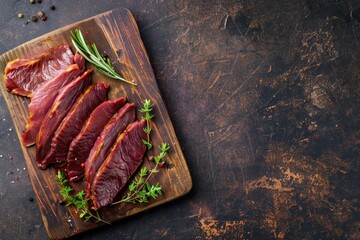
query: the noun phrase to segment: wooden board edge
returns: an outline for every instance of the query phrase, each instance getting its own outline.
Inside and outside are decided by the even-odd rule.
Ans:
[[[136,28],[137,32],[136,33],[141,40],[141,44],[147,60],[153,73],[153,76],[155,80],[155,84],[162,100],[165,109],[167,113],[170,120],[171,131],[174,132],[174,137],[178,145],[179,149],[182,149],[181,146],[180,142],[176,134],[176,132],[170,116],[168,113],[169,113],[166,102],[164,100],[163,95],[158,86],[158,83],[155,76],[154,69],[152,65],[147,51],[143,41],[142,40],[140,30],[137,23],[136,22],[135,18],[130,10],[126,8],[122,8],[122,10],[126,11],[131,20]],[[173,199],[168,200],[172,201],[183,196],[187,194],[191,191],[193,187],[193,183],[188,165],[185,157],[182,151],[180,151],[181,158],[184,159],[186,167],[187,172],[186,170],[189,185],[187,189],[183,189],[185,190],[180,195]],[[115,9],[112,11],[108,11],[109,14],[116,11],[118,11],[121,9]]]
[[[30,171],[28,170],[33,168],[33,165],[31,164],[31,160],[27,153],[26,148],[21,142],[22,136],[22,134],[20,130],[16,124],[14,124],[13,114],[11,117],[19,142],[22,151],[26,166],[27,170],[28,173]],[[43,222],[44,223],[44,227],[49,237],[52,235],[50,229],[49,231],[48,222],[44,214],[40,214]],[[8,98],[4,97],[5,94],[9,94],[5,89],[5,87],[1,87],[0,90],[3,97],[5,101],[7,107],[9,110],[10,103]],[[28,174],[32,188],[34,188],[35,184],[35,179],[33,178],[35,177],[30,174]],[[38,196],[36,193],[35,196],[40,213],[41,211]],[[0,83],[4,85],[4,82]]]

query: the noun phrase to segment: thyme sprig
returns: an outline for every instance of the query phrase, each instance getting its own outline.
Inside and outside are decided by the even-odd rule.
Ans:
[[[152,145],[150,141],[150,134],[152,130],[151,127],[150,120],[155,116],[151,114],[151,113],[153,109],[153,104],[150,99],[146,99],[142,102],[143,106],[139,111],[144,114],[146,115],[142,118],[146,121],[146,127],[143,129],[147,136],[147,139],[143,139],[142,142],[146,145],[148,150],[152,149]]]
[[[73,44],[76,49],[86,60],[95,65],[98,71],[103,74],[111,78],[120,80],[129,84],[134,85],[136,86],[137,84],[131,81],[124,79],[121,75],[117,73],[111,63],[110,59],[108,58],[105,60],[100,54],[95,44],[88,45],[85,41],[83,36],[81,30],[77,29],[75,31],[71,33],[71,40]]]
[[[74,190],[73,188],[68,185],[67,184],[68,180],[66,178],[64,173],[60,171],[58,171],[57,176],[57,183],[62,187],[60,191],[60,193],[67,206],[69,206],[74,205],[79,212],[79,217],[85,221],[86,222],[93,218],[98,221],[105,222],[103,223],[109,224],[111,224],[110,223],[101,219],[97,211],[96,210],[94,215],[90,210],[87,203],[89,200],[89,198],[85,198],[85,191],[83,190],[75,194],[71,194]]]
[[[136,178],[130,183],[129,187],[129,192],[119,201],[112,203],[113,205],[118,204],[123,202],[132,203],[145,203],[149,202],[150,197],[154,199],[158,198],[158,196],[163,194],[162,191],[162,187],[159,182],[154,185],[150,184],[149,180],[154,173],[160,172],[158,168],[162,161],[165,157],[170,147],[167,143],[162,143],[159,147],[160,151],[159,155],[154,157],[155,165],[151,170],[147,169],[147,167],[142,167]]]

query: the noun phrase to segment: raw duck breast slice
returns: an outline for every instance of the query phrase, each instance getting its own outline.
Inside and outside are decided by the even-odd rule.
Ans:
[[[105,206],[113,202],[113,200],[117,194],[125,185],[128,180],[134,173],[141,163],[147,147],[143,144],[142,139],[146,139],[146,135],[143,130],[146,125],[146,121],[143,120],[139,122],[137,121],[129,125],[125,131],[120,135],[108,155],[106,159],[99,169],[94,179],[93,184],[91,187],[91,199],[95,210]]]
[[[90,84],[92,70],[88,70],[80,76],[65,87],[61,89],[51,108],[45,117],[42,123],[36,139],[36,162],[38,163],[38,167],[43,169],[47,167],[47,165],[42,163],[46,156],[50,150],[51,145],[51,141],[53,137],[55,132],[77,99],[81,94]]]
[[[45,82],[51,80],[56,77],[62,72],[70,65],[74,64],[74,56],[68,45],[61,45],[41,55],[32,59],[16,59],[8,63],[5,69],[5,74],[6,88],[8,92],[19,95],[24,96],[31,97],[32,93],[35,92],[38,87]]]
[[[38,89],[34,94],[29,105],[29,109],[30,113],[29,122],[26,126],[26,129],[23,134],[22,137],[23,144],[26,146],[30,146],[35,143],[37,134],[40,128],[42,122],[45,116],[49,110],[58,94],[61,88],[65,86],[79,76],[82,72],[77,64],[72,64],[59,75],[52,80],[46,82],[38,88]]]
[[[57,163],[57,164],[65,162],[71,142],[74,138],[78,135],[82,128],[84,123],[94,109],[103,102],[107,99],[107,92],[109,85],[105,83],[96,83],[91,86],[81,95],[67,115],[63,120],[52,138],[50,151],[41,164],[46,165]]]
[[[81,131],[73,140],[70,145],[69,150],[66,161],[67,165],[67,175],[70,181],[73,182],[79,180],[83,177],[84,173],[84,163],[88,157],[91,149],[104,127],[109,121],[116,112],[126,103],[126,99],[122,97],[117,99],[113,100],[106,101],[99,105],[91,114],[84,125]]]
[[[127,126],[135,120],[135,107],[133,103],[128,103],[117,112],[105,127],[96,141],[91,150],[88,158],[85,162],[85,188],[88,196],[90,196],[90,190],[95,174],[102,164],[111,148],[119,135],[125,130]]]

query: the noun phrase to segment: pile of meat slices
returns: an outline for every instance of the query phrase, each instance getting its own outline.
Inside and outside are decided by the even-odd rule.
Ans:
[[[5,77],[7,92],[31,98],[29,106],[30,113],[29,121],[23,134],[22,143],[27,146],[36,145],[36,161],[39,168],[45,169],[52,165],[64,169],[70,181],[76,181],[84,178],[86,194],[92,201],[95,210],[111,203],[116,195],[125,185],[128,180],[141,163],[146,150],[145,146],[141,141],[147,137],[143,130],[146,125],[146,121],[135,121],[135,107],[133,103],[127,103],[125,98],[120,98],[113,100],[107,100],[107,92],[109,85],[102,82],[91,84],[91,78],[92,70],[85,70],[85,59],[79,54],[73,54],[69,46],[61,45],[33,59],[17,59],[8,63],[5,70]]]

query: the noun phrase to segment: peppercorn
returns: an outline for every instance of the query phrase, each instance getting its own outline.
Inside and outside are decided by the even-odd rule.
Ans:
[[[42,17],[46,14],[44,12],[40,10],[41,11],[38,11],[37,15],[41,18]]]
[[[53,4],[50,8],[50,10],[55,10],[56,8]]]
[[[18,18],[21,18],[19,19],[23,18],[24,15],[21,13],[19,13],[18,16]]]
[[[159,164],[159,166],[160,168],[167,167],[168,163],[166,161],[162,160]]]
[[[37,0],[37,4],[38,2],[39,4],[42,3],[42,0]]]
[[[30,197],[28,200],[31,202],[35,201],[34,200],[34,198]]]
[[[42,21],[46,21],[47,19],[46,15],[43,15],[41,18]]]
[[[30,3],[33,4],[35,3],[35,0],[29,0]]]
[[[31,20],[33,21],[31,22],[37,22],[38,20],[39,19],[35,16],[32,16]]]
[[[106,61],[109,57],[108,53],[105,51],[101,54],[101,57]]]

